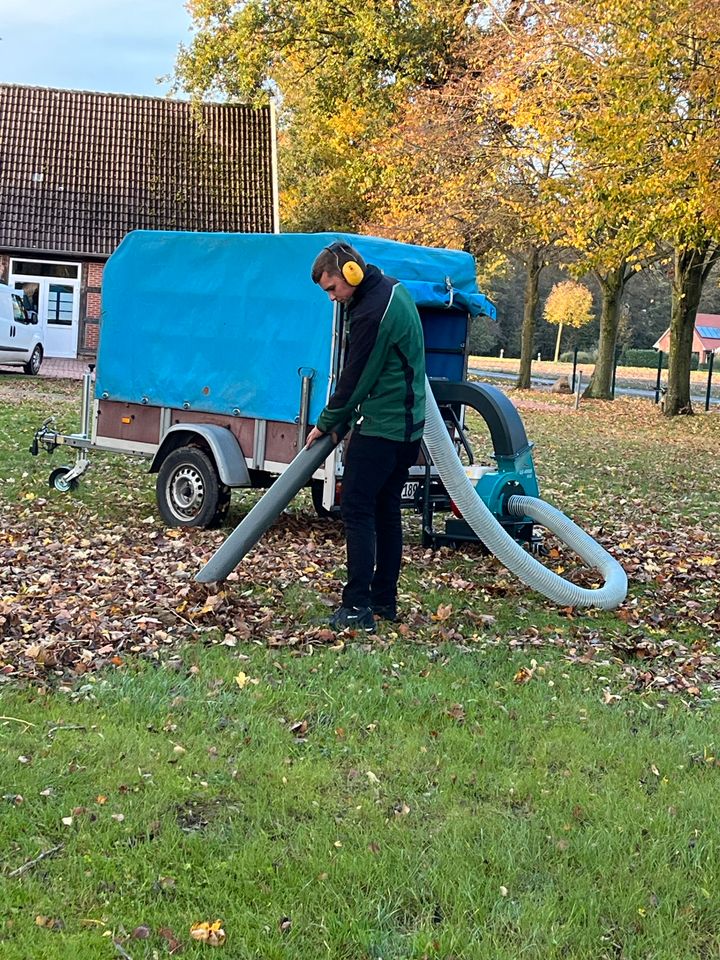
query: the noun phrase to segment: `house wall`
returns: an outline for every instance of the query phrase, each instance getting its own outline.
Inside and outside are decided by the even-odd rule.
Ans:
[[[78,355],[96,355],[99,339],[102,298],[101,288],[104,262],[94,261],[83,262],[82,269],[80,313],[80,323],[78,349]]]
[[[9,266],[9,258],[7,255],[0,253],[0,282],[7,283]]]

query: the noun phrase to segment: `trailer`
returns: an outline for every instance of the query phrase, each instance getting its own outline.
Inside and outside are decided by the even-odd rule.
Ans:
[[[221,234],[139,231],[128,234],[108,262],[104,273],[102,327],[96,368],[84,377],[80,434],[63,434],[50,419],[37,430],[31,451],[75,448],[76,463],[54,468],[48,482],[63,493],[76,487],[96,451],[148,457],[150,472],[155,474],[158,511],[169,526],[208,526],[223,522],[233,489],[269,487],[303,448],[306,436],[333,391],[344,359],[346,312],[309,279],[312,262],[321,248],[339,239],[354,245],[365,259],[405,283],[419,309],[425,338],[427,373],[435,395],[441,399],[448,427],[470,467],[475,457],[465,433],[465,410],[473,406],[487,422],[497,464],[478,471],[478,489],[500,517],[509,492],[538,494],[529,443],[515,407],[498,389],[466,382],[470,316],[484,314],[494,319],[495,308],[477,289],[475,260],[465,252],[424,247],[353,234]],[[422,514],[425,543],[477,539],[461,517],[449,517],[444,530],[435,531],[433,516],[453,506],[426,452],[410,473],[402,498]],[[310,478],[313,502],[320,514],[334,512],[342,496],[342,447],[335,449]],[[532,524],[505,515],[501,520],[516,539],[532,541]]]

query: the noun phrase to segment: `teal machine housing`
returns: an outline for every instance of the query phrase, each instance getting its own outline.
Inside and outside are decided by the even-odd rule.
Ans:
[[[454,431],[470,465],[475,462],[472,447],[466,437],[466,424],[459,414],[462,407],[474,409],[485,421],[491,436],[496,467],[484,471],[474,485],[475,490],[503,528],[517,541],[535,544],[533,520],[529,517],[512,515],[508,509],[509,497],[521,495],[539,497],[539,488],[532,456],[532,446],[527,437],[521,418],[511,401],[498,389],[490,385],[473,382],[442,380],[429,378],[436,400],[450,429]],[[435,484],[428,464],[422,489],[419,493],[417,508],[423,515],[423,544],[436,547],[444,543],[456,545],[464,541],[477,541],[477,535],[457,511],[442,487]],[[446,518],[443,531],[435,530],[434,512],[449,509],[456,515]]]

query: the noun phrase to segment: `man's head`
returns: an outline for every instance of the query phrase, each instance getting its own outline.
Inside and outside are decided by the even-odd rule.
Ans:
[[[314,261],[311,274],[313,282],[319,284],[333,302],[348,303],[358,286],[362,281],[366,267],[365,261],[353,247],[346,243],[336,242],[323,249]]]

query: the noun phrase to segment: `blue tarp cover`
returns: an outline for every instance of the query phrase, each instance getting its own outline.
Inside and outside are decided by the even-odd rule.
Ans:
[[[422,305],[449,307],[448,282],[452,287],[454,303],[472,313],[495,313],[492,305],[477,291],[474,260],[469,254],[349,234],[222,234],[138,230],[127,235],[108,262],[103,277],[103,311],[95,395],[109,399],[152,404],[220,413],[239,411],[242,416],[293,422],[299,413],[301,370],[314,370],[309,417],[314,422],[325,404],[331,372],[332,307],[325,293],[311,281],[310,270],[317,252],[338,238],[353,244],[367,261],[404,282]]]
[[[496,308],[483,294],[465,289],[456,289],[447,283],[440,284],[427,281],[403,280],[404,284],[408,289],[418,307],[439,307],[448,309],[452,307],[461,309],[473,316],[485,315],[492,319],[496,319]]]

